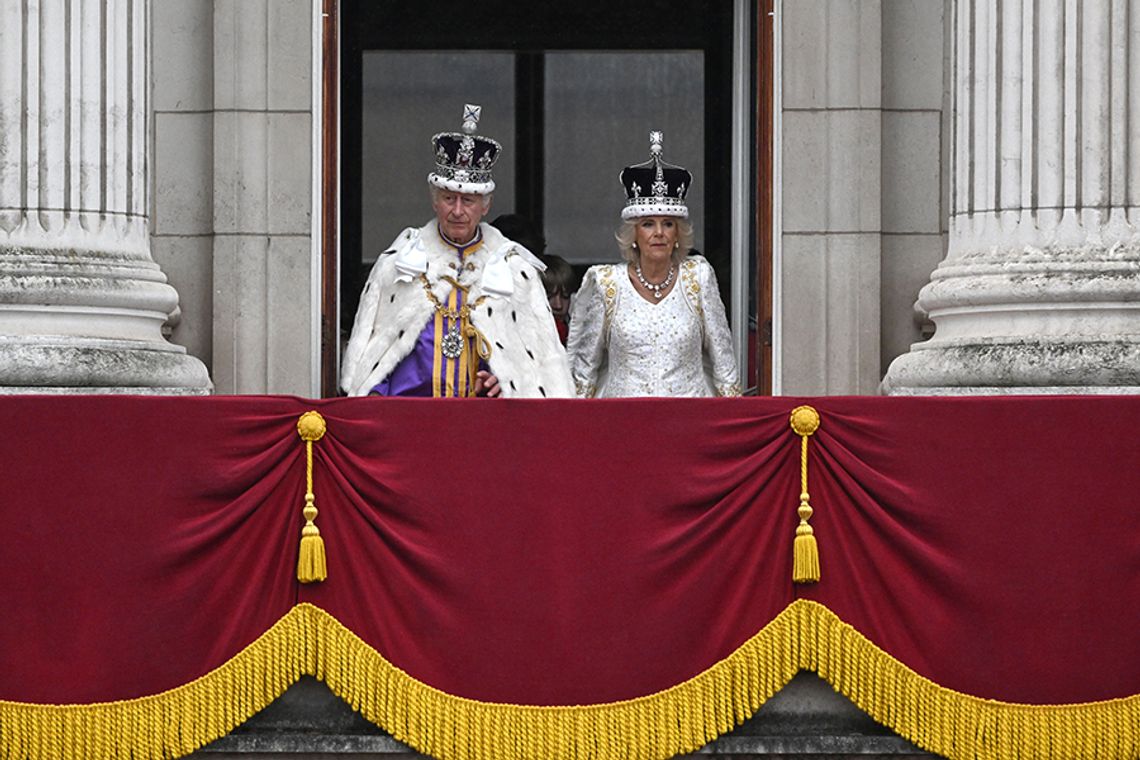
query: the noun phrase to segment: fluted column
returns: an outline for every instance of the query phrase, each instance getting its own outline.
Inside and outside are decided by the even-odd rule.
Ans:
[[[147,0],[8,0],[0,5],[0,392],[43,391],[92,391],[206,393],[211,385],[203,364],[163,338],[162,326],[177,309],[179,297],[151,257],[148,226],[147,105]]]
[[[935,336],[894,361],[882,387],[892,394],[1140,392],[1140,150],[1130,138],[1140,122],[1140,13],[1129,0],[957,0],[948,23],[953,23],[954,103],[949,254],[920,293],[917,307],[935,322]]]

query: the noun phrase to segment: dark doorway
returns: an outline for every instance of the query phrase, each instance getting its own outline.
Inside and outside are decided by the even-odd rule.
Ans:
[[[613,237],[624,198],[617,176],[622,166],[648,159],[648,132],[665,132],[665,159],[692,169],[696,179],[689,197],[698,247],[715,267],[726,307],[755,313],[755,304],[732,304],[731,173],[734,160],[753,166],[754,155],[733,156],[733,3],[722,0],[582,0],[573,4],[438,1],[428,5],[357,0],[340,0],[340,197],[339,296],[342,334],[350,330],[359,295],[371,264],[404,227],[422,225],[431,215],[425,175],[432,169],[431,135],[459,128],[464,102],[484,107],[479,131],[505,144],[495,173],[498,186],[489,219],[504,213],[520,213],[538,224],[547,239],[547,252],[560,255],[579,267],[617,259]]]

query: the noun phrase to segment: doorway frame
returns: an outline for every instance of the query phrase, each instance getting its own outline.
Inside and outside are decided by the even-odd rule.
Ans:
[[[761,395],[772,395],[774,383],[773,321],[775,222],[773,217],[775,201],[776,135],[774,106],[776,61],[775,52],[775,0],[734,0],[732,26],[732,114],[733,152],[728,243],[732,276],[731,294],[735,305],[730,318],[743,385]],[[319,208],[319,260],[314,268],[320,279],[315,288],[319,298],[317,377],[320,397],[337,397],[341,318],[341,185],[345,177],[341,160],[342,124],[341,61],[343,56],[341,29],[343,0],[320,0],[320,129],[320,169],[315,191],[321,194],[313,208]],[[749,284],[755,288],[756,324],[754,333],[749,328]],[[749,354],[755,356],[755,373],[749,373]],[[748,281],[753,261],[755,278]]]

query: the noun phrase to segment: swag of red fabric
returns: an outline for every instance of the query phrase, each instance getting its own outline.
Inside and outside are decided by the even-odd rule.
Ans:
[[[226,662],[301,601],[319,605],[409,675],[450,694],[486,701],[544,705],[593,704],[650,694],[680,683],[726,657],[798,597],[819,601],[892,656],[943,687],[1002,701],[1063,704],[1125,697],[1140,692],[1135,610],[1140,609],[1140,435],[1140,398],[768,399],[581,401],[311,400],[283,397],[184,399],[118,397],[18,398],[2,398],[4,489],[0,510],[5,580],[0,585],[0,701],[81,704],[141,697],[185,684]],[[817,585],[793,586],[791,566],[799,491],[799,439],[787,424],[790,410],[805,401],[819,409],[823,425],[811,439],[809,486],[823,574]],[[295,420],[310,408],[326,417],[329,433],[314,446],[314,488],[329,564],[325,583],[298,585],[295,570],[305,483],[304,451]]]

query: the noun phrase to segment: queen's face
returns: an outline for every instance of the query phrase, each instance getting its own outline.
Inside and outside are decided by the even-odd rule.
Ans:
[[[658,260],[668,259],[672,255],[678,240],[678,230],[676,218],[667,216],[648,216],[637,219],[635,224],[637,248],[640,256]]]

